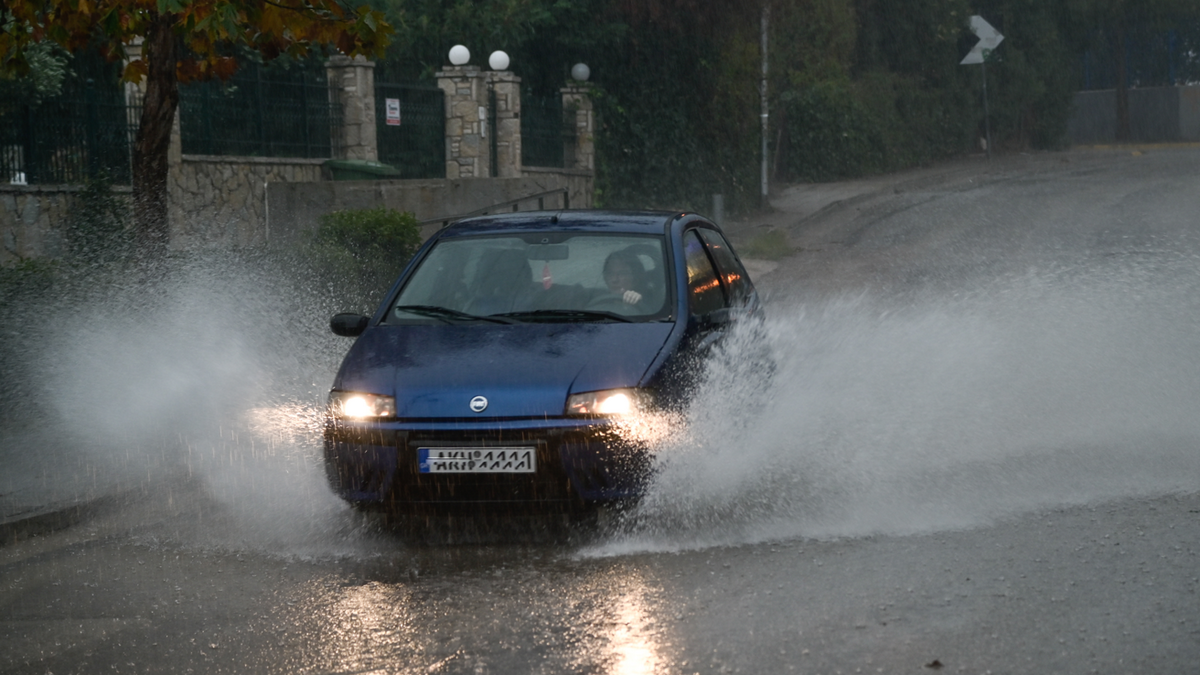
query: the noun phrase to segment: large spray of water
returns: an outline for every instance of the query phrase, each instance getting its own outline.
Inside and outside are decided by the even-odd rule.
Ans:
[[[708,381],[689,414],[688,424],[659,449],[659,469],[652,492],[603,551],[668,549],[781,538],[902,534],[975,526],[1022,512],[1124,497],[1200,490],[1200,421],[1194,404],[1200,399],[1200,270],[1191,256],[1177,255],[1145,260],[1110,261],[1082,269],[1039,272],[990,281],[970,293],[918,292],[899,305],[895,298],[861,294],[792,306],[773,306],[764,329],[737,333],[709,364]],[[771,379],[756,377],[744,355],[765,335],[777,363]]]
[[[1124,497],[1200,490],[1200,329],[1200,266],[1181,255],[1107,260],[1088,267],[1007,276],[951,293],[928,288],[899,297],[857,292],[768,306],[768,321],[754,330],[735,332],[709,362],[707,378],[683,426],[657,445],[658,465],[650,492],[599,548],[602,552],[671,549],[782,538],[898,534],[973,526],[1027,511]],[[102,297],[64,304],[49,316],[53,328],[25,353],[52,409],[43,422],[59,431],[39,437],[45,442],[69,444],[67,473],[117,471],[147,484],[190,475],[221,508],[220,526],[196,536],[214,545],[322,555],[365,550],[356,516],[327,489],[320,459],[320,427],[324,395],[348,343],[326,329],[331,307],[272,275],[209,260],[181,266],[166,282],[116,285]],[[757,355],[765,340],[774,362],[768,378]]]

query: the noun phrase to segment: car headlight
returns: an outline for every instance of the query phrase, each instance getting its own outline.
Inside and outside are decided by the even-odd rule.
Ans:
[[[365,419],[395,417],[396,412],[395,397],[382,395],[358,392],[332,391],[329,397],[329,408],[333,416],[338,419]]]
[[[569,415],[594,415],[617,416],[633,414],[643,411],[646,406],[645,394],[634,389],[614,389],[608,390],[573,394],[568,397],[565,412]]]

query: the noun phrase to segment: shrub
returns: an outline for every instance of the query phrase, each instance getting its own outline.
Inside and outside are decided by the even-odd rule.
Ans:
[[[378,303],[393,281],[398,277],[421,243],[419,223],[413,214],[381,207],[373,209],[349,210],[334,212],[321,216],[311,244],[302,252],[318,280],[339,302],[354,304],[364,311]]]
[[[884,139],[884,124],[880,111],[871,109],[858,99],[848,81],[818,83],[798,91],[787,92],[780,97],[787,107],[788,138],[790,143],[787,154],[789,171],[794,177],[817,181],[850,177],[882,171],[887,165],[887,154]]]

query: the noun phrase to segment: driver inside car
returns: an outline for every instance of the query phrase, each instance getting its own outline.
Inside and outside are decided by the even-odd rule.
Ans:
[[[627,251],[616,251],[609,255],[604,263],[603,274],[608,289],[622,299],[626,304],[635,305],[642,301],[645,291],[644,287],[640,290],[645,273],[642,263],[635,254]]]

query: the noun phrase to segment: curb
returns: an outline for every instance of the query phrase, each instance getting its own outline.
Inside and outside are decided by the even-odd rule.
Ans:
[[[0,522],[0,547],[12,545],[26,539],[64,529],[88,520],[114,511],[119,507],[144,495],[145,491],[139,488],[99,497],[69,502],[42,508],[32,513],[18,515]]]
[[[65,529],[96,518],[110,514],[143,500],[160,491],[184,488],[195,483],[194,479],[186,475],[176,474],[150,484],[143,483],[135,487],[123,489],[99,496],[66,501],[37,508],[20,514],[5,516],[0,522],[0,548],[18,543],[27,539]]]

